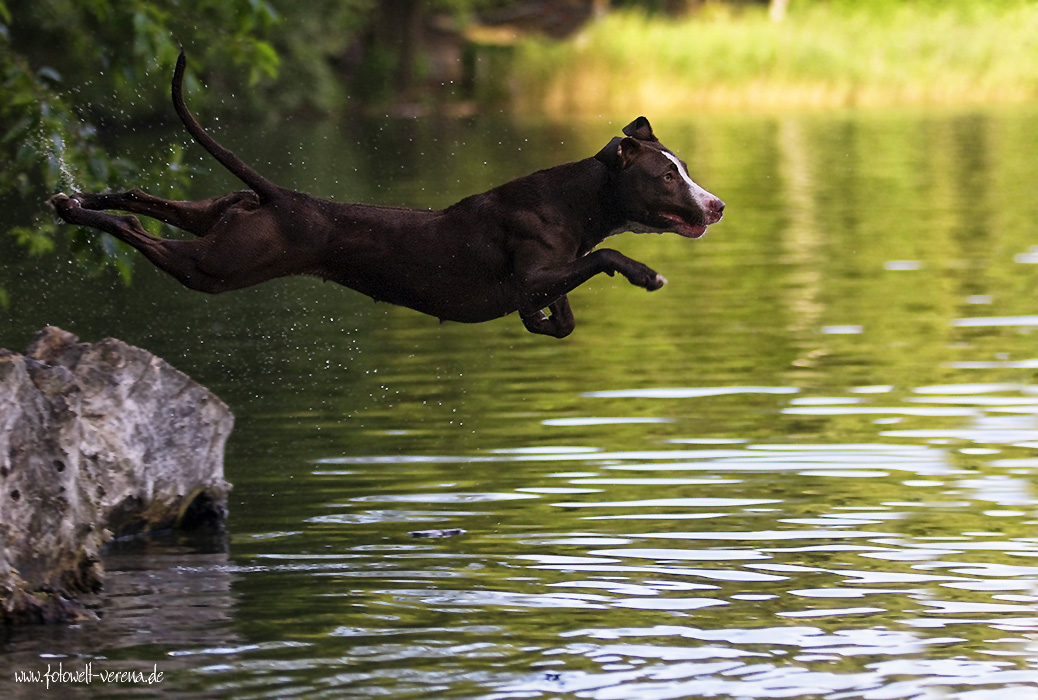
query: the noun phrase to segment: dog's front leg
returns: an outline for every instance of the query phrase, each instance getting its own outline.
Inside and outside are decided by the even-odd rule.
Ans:
[[[575,327],[575,320],[567,296],[564,295],[548,306],[551,316],[547,315],[541,310],[537,310],[531,313],[520,313],[524,326],[532,333],[548,335],[559,339],[568,336]]]
[[[651,291],[659,289],[667,280],[647,266],[612,249],[600,249],[580,258],[555,266],[531,266],[520,276],[523,299],[520,311],[524,324],[531,332],[563,337],[572,331],[575,323],[568,301],[565,295],[597,274],[604,273],[611,276],[617,273],[624,275],[631,283]],[[553,313],[550,317],[542,312],[546,307]]]
[[[606,248],[594,251],[584,256],[560,265],[546,266],[528,266],[525,272],[520,274],[522,292],[524,301],[523,308],[533,311],[544,308],[598,274],[603,273],[610,275],[620,273],[633,284],[651,291],[658,289],[666,283],[666,279],[647,266],[626,256],[615,250]]]

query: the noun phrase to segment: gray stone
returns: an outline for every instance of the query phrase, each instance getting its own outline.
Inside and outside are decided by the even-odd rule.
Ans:
[[[234,422],[228,407],[212,393],[152,354],[112,338],[89,344],[60,329],[49,327],[39,332],[23,356],[0,348],[0,621],[67,621],[92,614],[77,597],[98,590],[102,584],[101,548],[109,538],[171,528],[221,524],[226,516],[226,498],[231,486],[223,479],[223,451]]]

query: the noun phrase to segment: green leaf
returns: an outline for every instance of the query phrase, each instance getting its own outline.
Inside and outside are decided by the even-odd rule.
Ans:
[[[18,244],[26,249],[30,255],[34,256],[52,252],[54,249],[54,242],[47,232],[47,226],[36,227],[22,226],[17,226],[9,229],[8,233],[14,237]]]
[[[263,76],[272,77],[276,77],[280,63],[280,59],[275,49],[268,42],[258,41],[253,44],[252,57],[249,79],[250,85],[256,84]]]

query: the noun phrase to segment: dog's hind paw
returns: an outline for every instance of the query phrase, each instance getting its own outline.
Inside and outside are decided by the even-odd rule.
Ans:
[[[53,210],[55,217],[55,223],[74,223],[70,217],[74,217],[73,210],[83,207],[76,194],[70,196],[64,193],[58,193],[49,198],[45,203]]]
[[[652,283],[645,288],[649,291],[654,291],[659,289],[667,283],[667,279],[660,274],[656,273],[655,277]]]
[[[81,206],[82,205],[74,193],[71,197],[63,192],[59,192],[48,199],[46,202],[49,206],[57,211],[67,210],[68,209]]]
[[[74,207],[80,204],[63,192],[54,195],[45,202],[54,212],[60,216],[65,212]]]

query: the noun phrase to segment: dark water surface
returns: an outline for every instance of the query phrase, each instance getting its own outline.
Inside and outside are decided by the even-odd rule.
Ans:
[[[310,279],[287,280],[213,298],[187,291],[139,262],[131,288],[109,277],[86,278],[65,259],[29,260],[8,249],[0,269],[13,306],[2,315],[0,345],[20,350],[43,324],[59,325],[90,341],[114,335],[156,353],[216,391],[237,414],[225,464],[233,490],[227,537],[120,543],[109,552],[101,622],[19,630],[3,637],[3,697],[39,697],[44,688],[13,682],[15,670],[160,670],[162,683],[65,685],[78,696],[497,698],[762,698],[1019,700],[1038,697],[1038,538],[1035,483],[1038,463],[1038,111],[700,117],[655,125],[662,140],[689,160],[694,179],[729,203],[726,218],[704,240],[626,235],[608,243],[658,269],[671,283],[652,295],[614,278],[597,278],[571,296],[579,327],[566,341],[530,336],[516,317],[476,326],[446,324]],[[282,183],[344,200],[436,207],[540,167],[592,155],[626,120],[572,125],[421,121],[284,127],[258,141],[229,128],[219,136]],[[236,186],[221,172],[198,181],[199,192],[216,193]],[[409,530],[464,529],[446,539],[413,539]]]

